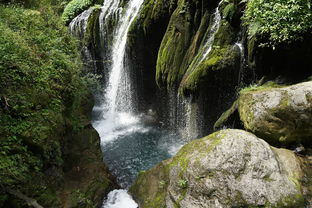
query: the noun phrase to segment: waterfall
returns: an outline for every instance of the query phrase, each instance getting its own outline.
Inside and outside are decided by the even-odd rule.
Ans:
[[[113,38],[111,47],[107,56],[111,59],[110,63],[108,67],[109,72],[109,76],[104,94],[104,102],[99,106],[95,107],[95,111],[99,111],[103,117],[94,122],[94,126],[101,136],[102,143],[110,141],[118,137],[118,135],[140,129],[139,118],[132,115],[134,103],[133,102],[132,89],[129,71],[126,65],[126,54],[125,54],[128,32],[131,25],[137,15],[144,0],[130,0],[123,11],[119,6],[119,1],[109,0],[104,2],[99,19],[100,25],[101,36],[106,36],[107,25],[108,23],[108,17],[112,16],[118,20],[117,24],[113,32]],[[102,38],[106,41],[106,37]]]
[[[94,10],[93,8],[88,8],[90,9],[86,10],[82,13],[76,17],[70,22],[69,27],[70,33],[81,40],[84,38],[86,31],[89,17],[91,16]],[[81,45],[81,55],[84,63],[87,67],[95,69],[96,68],[95,63],[93,60],[92,54],[88,47],[86,45],[82,44]]]
[[[192,98],[186,98],[179,94],[177,89],[170,89],[168,92],[168,103],[167,105],[169,106],[168,113],[169,116],[168,121],[170,129],[172,129],[180,135],[181,139],[181,146],[186,143],[192,140],[197,138],[199,135],[198,127],[197,123],[198,121],[197,110],[195,104],[192,104],[191,99]]]
[[[179,94],[177,89],[168,92],[168,102],[169,108],[168,113],[170,126],[175,131],[167,132],[162,132],[157,128],[145,125],[140,116],[135,114],[136,110],[135,108],[136,104],[134,95],[135,87],[130,72],[128,56],[126,52],[128,33],[132,24],[138,15],[144,0],[128,0],[125,6],[121,7],[123,1],[119,0],[105,0],[100,10],[98,26],[99,32],[98,36],[100,40],[100,49],[92,52],[99,52],[101,58],[103,63],[103,71],[105,80],[104,92],[99,96],[101,99],[93,109],[93,120],[92,124],[99,134],[101,138],[101,143],[104,154],[104,159],[106,163],[122,188],[128,188],[136,175],[141,170],[149,169],[160,161],[172,156],[188,141],[197,138],[198,134],[198,110],[196,104],[191,103],[191,99],[185,98]],[[103,207],[108,208],[128,208],[137,207],[137,205],[128,194],[126,190],[114,190],[108,196],[107,200],[104,202]],[[220,26],[221,17],[218,8],[214,14],[210,29],[207,33],[201,52],[198,56],[197,61],[201,62],[209,56],[213,43],[215,34]],[[81,39],[85,36],[88,20],[92,14],[93,10],[89,9],[84,12],[74,19],[70,24],[70,29],[72,33]],[[90,57],[85,58],[90,61],[92,57],[89,50]],[[137,147],[142,148],[137,151]]]

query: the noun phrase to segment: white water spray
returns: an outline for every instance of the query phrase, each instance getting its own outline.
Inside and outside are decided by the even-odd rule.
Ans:
[[[105,1],[101,11],[100,20],[100,26],[104,27],[106,21],[109,16],[114,14],[118,16],[118,23],[114,32],[114,38],[110,53],[111,63],[108,82],[104,97],[105,97],[105,102],[98,108],[103,114],[103,119],[94,122],[94,126],[101,136],[102,144],[113,140],[121,134],[128,133],[139,130],[144,127],[140,126],[139,118],[133,116],[131,107],[133,106],[131,93],[130,81],[128,80],[129,76],[125,66],[125,53],[128,33],[131,25],[137,15],[144,0],[130,0],[124,12],[120,12],[121,8],[118,7],[119,1],[109,0],[110,1]]]
[[[126,190],[114,190],[109,193],[108,196],[107,200],[104,202],[103,207],[104,208],[138,208],[138,205],[127,192]]]

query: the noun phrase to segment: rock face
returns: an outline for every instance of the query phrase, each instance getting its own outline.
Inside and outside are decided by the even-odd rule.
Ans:
[[[163,207],[186,207],[190,208],[211,207],[299,207],[304,207],[304,201],[302,196],[301,187],[298,180],[302,175],[299,161],[292,152],[284,149],[276,149],[271,147],[264,141],[258,138],[252,134],[241,130],[229,130],[220,131],[202,139],[195,140],[183,147],[175,157],[161,163],[152,169],[144,173],[140,174],[136,182],[130,190],[142,208]]]
[[[253,90],[242,91],[239,100],[239,111],[240,117],[243,122],[246,129],[253,132],[260,137],[274,143],[291,143],[296,142],[311,143],[312,125],[312,82],[305,82],[287,87],[275,88],[261,88]]]

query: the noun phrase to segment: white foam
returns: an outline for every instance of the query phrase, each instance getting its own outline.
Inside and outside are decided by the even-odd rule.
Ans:
[[[146,129],[141,122],[139,118],[135,116],[130,113],[120,112],[115,112],[114,114],[108,115],[104,115],[106,116],[102,120],[94,121],[92,126],[96,129],[100,136],[102,145],[106,144],[107,142],[111,142],[117,139],[121,136],[128,135],[134,132],[146,132]]]
[[[104,203],[102,208],[138,208],[138,204],[132,199],[131,195],[129,195],[127,191],[122,189],[118,190],[114,190],[109,193],[108,196],[107,200]]]

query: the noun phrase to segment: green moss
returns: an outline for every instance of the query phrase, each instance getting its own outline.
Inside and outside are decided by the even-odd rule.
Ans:
[[[63,13],[62,18],[66,25],[70,23],[71,20],[82,12],[90,7],[96,3],[96,0],[73,0],[69,2],[65,8]]]
[[[173,13],[170,20],[167,30],[160,47],[158,54],[157,64],[156,69],[156,81],[159,86],[165,86],[170,87],[178,85],[186,71],[188,66],[195,55],[193,51],[196,51],[198,46],[205,31],[202,26],[207,20],[207,16],[202,19],[195,19],[195,13],[197,12],[192,9],[194,2],[190,2],[182,0],[180,0],[176,9]]]
[[[222,114],[216,122],[215,121],[214,128],[215,130],[222,127],[227,121],[232,114],[238,109],[238,100],[236,100],[228,110],[223,113]]]
[[[223,13],[223,17],[229,21],[232,21],[233,19],[234,13],[235,15],[236,8],[234,4],[235,3],[231,3],[227,5],[226,5],[222,12]]]
[[[244,88],[240,90],[240,94],[242,94],[248,92],[258,91],[267,90],[273,88],[280,88],[285,87],[285,85],[281,85],[276,83],[272,81],[269,81],[264,84],[259,86],[254,84]]]
[[[84,45],[88,45],[89,43],[93,43],[97,41],[93,40],[96,36],[97,23],[100,13],[101,12],[100,7],[95,7],[92,12],[92,13],[88,19],[87,24],[86,31],[84,37],[83,41],[82,39]]]
[[[224,48],[223,48],[216,46],[214,46],[207,59],[202,62],[198,67],[194,68],[189,68],[183,80],[182,80],[179,91],[183,94],[188,94],[185,92],[190,92],[194,93],[197,92],[200,85],[203,81],[205,78],[209,77],[209,75],[214,73],[214,71],[224,70],[228,67],[235,65],[234,63],[238,56],[238,54],[232,46],[228,46]]]

